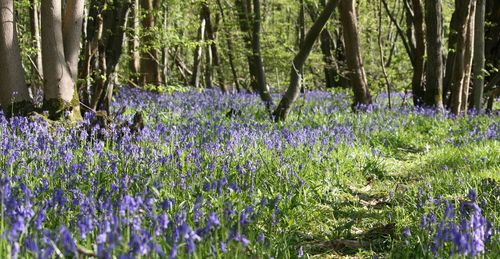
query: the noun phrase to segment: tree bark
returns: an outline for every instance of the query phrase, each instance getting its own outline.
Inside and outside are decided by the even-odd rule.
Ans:
[[[472,67],[474,52],[474,42],[475,20],[476,0],[473,0],[471,5],[471,9],[470,9],[467,28],[466,41],[465,61],[464,66],[465,73],[464,78],[462,89],[463,89],[462,94],[462,108],[461,106],[462,113],[467,114],[469,106],[469,97],[471,78]]]
[[[204,15],[203,14],[203,10],[201,7],[200,12],[200,25],[198,30],[197,43],[193,56],[194,56],[193,65],[193,73],[191,82],[192,86],[197,88],[200,87],[201,64],[203,51],[203,46],[201,45],[205,43],[206,22],[207,22]]]
[[[34,80],[30,83],[32,83],[32,88],[34,95],[37,89],[41,91],[41,85],[37,85],[36,81],[40,82],[43,81],[43,70],[41,50],[40,24],[39,9],[39,0],[31,0],[30,13],[30,28],[31,32],[32,42],[35,47],[35,52],[31,57],[36,75],[40,80]]]
[[[224,35],[226,39],[227,51],[228,59],[231,70],[231,73],[233,77],[233,81],[236,89],[239,92],[241,92],[241,88],[239,82],[235,64],[234,63],[234,51],[231,33],[230,32],[225,25],[226,25],[226,22],[224,10],[222,4],[220,0],[217,0],[217,3],[221,17],[222,21],[224,25]]]
[[[357,28],[357,20],[355,8],[356,2],[353,0],[341,0],[339,4],[340,14],[340,19],[342,24],[344,36],[346,53],[347,64],[349,69],[349,75],[353,89],[354,95],[354,101],[352,107],[354,109],[358,109],[362,106],[370,105],[373,102],[367,86],[367,81],[359,44],[359,38]]]
[[[425,70],[425,56],[426,46],[425,42],[424,21],[423,7],[420,0],[412,0],[413,19],[412,20],[413,30],[413,34],[415,41],[414,54],[414,58],[415,62],[412,80],[412,87],[414,106],[422,106],[424,103],[426,88],[426,84],[424,72]]]
[[[486,0],[477,0],[477,7],[475,17],[475,22],[474,49],[474,59],[473,72],[474,78],[473,85],[474,109],[479,113],[482,109],[483,96],[484,88],[484,79],[485,57],[485,35],[484,31],[485,21],[485,12]]]
[[[108,7],[102,12],[102,25],[96,28],[97,41],[98,49],[96,54],[98,71],[93,71],[94,82],[93,93],[91,100],[90,107],[94,110],[103,110],[110,113],[110,105],[112,97],[112,92],[114,81],[114,74],[124,47],[125,35],[125,28],[128,15],[131,5],[130,0],[126,1],[115,1],[108,3]]]
[[[253,9],[254,15],[253,19],[252,42],[253,57],[255,66],[255,79],[258,90],[259,88],[259,93],[270,115],[272,113],[273,101],[270,91],[266,81],[266,77],[261,52],[260,36],[261,26],[260,0],[253,0]]]
[[[326,23],[334,11],[338,1],[336,0],[329,0],[327,4],[317,20],[314,23],[306,35],[303,44],[294,59],[290,71],[290,83],[288,88],[282,99],[273,114],[276,122],[286,120],[294,101],[297,99],[300,93],[300,72],[311,51],[314,44]]]
[[[454,71],[454,65],[456,54],[456,49],[458,40],[459,22],[459,17],[457,5],[457,2],[455,2],[455,10],[452,15],[450,23],[450,28],[448,38],[448,53],[446,59],[445,72],[443,84],[443,101],[446,108],[451,108],[451,94],[453,90],[452,87],[452,83]]]
[[[331,51],[334,49],[338,51],[343,48],[342,44],[338,44],[340,45],[335,47],[334,40],[330,31],[326,27],[321,31],[320,38],[320,48],[322,52],[323,57],[324,67],[325,84],[326,88],[332,88],[342,86],[341,79],[342,77],[339,72],[339,67],[337,63],[341,61],[335,59],[334,53]],[[317,8],[313,4],[309,3],[307,7],[308,12],[311,19],[315,21],[318,17]],[[321,5],[325,8],[325,1],[321,0]]]
[[[471,16],[471,12],[475,0],[456,0],[456,8],[458,22],[457,41],[455,52],[455,58],[453,64],[453,72],[451,84],[452,94],[451,98],[452,102],[451,110],[453,114],[458,115],[462,114],[462,107],[464,88],[464,83],[470,81],[467,77],[467,71],[466,64],[468,63],[467,59],[467,48],[472,46],[467,46],[468,29],[469,27]]]
[[[155,36],[153,30],[155,26],[155,20],[154,13],[157,8],[158,1],[150,0],[140,0],[141,14],[143,14],[142,24],[144,32],[143,43],[143,49],[141,57],[141,83],[144,85],[150,84],[155,85],[159,85],[161,82],[161,75],[159,63],[158,64],[159,58],[158,52],[155,48],[154,43]]]
[[[129,51],[131,59],[129,64],[132,76],[132,82],[138,85],[140,84],[138,77],[140,75],[141,67],[140,69],[141,60],[139,48],[140,47],[139,36],[140,19],[139,18],[139,0],[133,0],[133,4],[129,18],[130,18]]]
[[[70,51],[79,52],[79,41],[72,37],[78,37],[76,32],[81,33],[81,28],[77,27],[79,21],[75,20],[68,20],[63,23],[68,24],[66,30],[70,34],[68,40],[71,42],[65,43],[63,39],[61,0],[45,0],[41,2],[42,42],[42,50],[44,78],[44,109],[49,111],[49,117],[52,119],[59,119],[63,118],[66,112],[69,112],[69,120],[77,120],[81,119],[80,106],[74,78],[72,74],[72,70],[69,65],[74,66],[73,59],[76,55]],[[74,5],[68,5],[68,8],[75,8],[75,11],[67,10],[67,12],[74,12],[70,19],[82,17],[83,13],[83,9],[77,9],[79,2]],[[67,58],[65,53],[69,53]],[[68,51],[64,50],[68,47]],[[72,28],[72,32],[69,28]]]
[[[84,6],[84,0],[69,0],[66,2],[65,13],[63,20],[62,29],[64,48],[64,53],[73,81],[76,82],[78,73],[78,62],[80,53],[81,31],[82,26],[83,22]]]
[[[16,27],[14,7],[14,0],[0,0],[0,103],[7,117],[14,115],[25,115],[33,109],[27,86],[23,69]]]
[[[442,0],[425,0],[426,16],[425,15],[426,24],[427,48],[426,92],[424,100],[426,106],[434,107],[441,111],[443,110],[443,102],[442,98],[443,84],[443,72],[442,49]]]
[[[260,50],[260,4],[259,0],[253,0],[253,9],[251,0],[236,0],[236,4],[238,9],[240,28],[244,35],[244,41],[248,50],[252,52],[247,55],[253,91],[258,92],[269,114],[272,114],[273,100],[266,82],[266,78]],[[252,22],[252,26],[250,26],[250,22]]]

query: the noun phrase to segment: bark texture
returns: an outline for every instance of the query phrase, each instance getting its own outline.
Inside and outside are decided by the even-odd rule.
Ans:
[[[17,36],[14,7],[14,0],[0,0],[0,103],[4,111],[7,116],[16,115],[22,115],[30,112],[33,108],[26,83],[20,52],[19,44]]]
[[[486,0],[478,0],[476,9],[475,20],[474,50],[474,58],[473,73],[474,77],[473,86],[473,93],[474,99],[473,106],[476,111],[480,112],[482,109],[483,96],[484,88],[484,79],[485,57],[485,18],[485,14]]]
[[[344,36],[347,63],[349,71],[349,75],[354,93],[353,109],[357,109],[363,106],[369,105],[372,103],[372,99],[368,89],[366,76],[365,72],[359,44],[359,38],[357,29],[356,1],[352,0],[341,0],[339,4],[340,14],[340,19],[342,24]]]
[[[79,41],[73,39],[68,43],[64,44],[62,29],[62,18],[61,1],[53,0],[46,0],[41,2],[42,44],[42,49],[44,76],[44,109],[48,110],[50,119],[58,119],[63,118],[66,112],[69,112],[70,119],[75,120],[81,119],[79,99],[71,69],[68,64],[72,64],[67,58],[65,54],[65,48],[79,53]],[[82,29],[77,27],[77,21],[72,20],[64,22],[73,25],[72,30],[76,30],[80,34]],[[71,17],[82,17],[84,13],[78,13]],[[78,4],[70,5],[66,8],[76,8]],[[75,53],[69,53],[68,58],[74,57]],[[70,36],[75,36],[78,34],[72,31]]]
[[[453,63],[453,72],[450,87],[452,91],[451,96],[452,103],[451,104],[451,110],[453,114],[458,115],[462,114],[463,110],[464,92],[464,83],[469,82],[469,76],[467,64],[471,62],[467,60],[468,57],[467,48],[472,48],[472,46],[467,46],[467,38],[471,35],[468,31],[470,24],[470,19],[474,17],[471,13],[474,7],[475,0],[456,0],[457,24],[457,41],[455,51],[455,57]]]
[[[141,14],[142,18],[142,24],[144,32],[143,43],[143,49],[141,57],[141,83],[144,85],[150,84],[155,85],[159,85],[161,82],[161,72],[159,64],[159,55],[158,50],[155,49],[154,44],[155,36],[153,30],[155,25],[155,21],[154,12],[159,6],[159,1],[149,0],[140,0]]]
[[[426,25],[427,48],[426,92],[424,100],[427,107],[434,107],[439,110],[443,110],[442,91],[443,93],[443,72],[442,49],[442,0],[425,0],[426,16],[425,15]]]

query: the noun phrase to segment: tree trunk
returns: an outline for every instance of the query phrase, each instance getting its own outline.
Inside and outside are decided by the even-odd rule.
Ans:
[[[226,23],[224,10],[222,4],[220,0],[217,0],[217,3],[221,17],[222,21],[224,25],[224,35],[226,39],[228,60],[231,70],[232,75],[236,90],[241,93],[241,88],[238,79],[238,77],[236,69],[234,62],[234,50],[232,41],[232,37],[230,32],[226,27]]]
[[[285,121],[291,109],[293,103],[298,97],[300,93],[300,72],[311,51],[314,44],[326,23],[334,11],[338,1],[336,0],[329,0],[326,6],[305,37],[304,42],[294,59],[290,71],[290,84],[280,103],[273,114],[275,117],[275,121]]]
[[[41,49],[40,24],[39,9],[39,0],[31,0],[30,11],[30,28],[31,32],[32,42],[35,47],[35,51],[31,58],[33,63],[34,68],[36,75],[34,76],[41,80],[33,79],[31,83],[32,90],[33,94],[36,94],[37,90],[41,90],[41,86],[34,82],[39,82],[43,81],[43,71]]]
[[[412,80],[412,87],[414,106],[422,106],[424,103],[426,88],[426,82],[424,74],[425,66],[425,56],[426,46],[425,42],[424,21],[423,8],[422,4],[420,0],[412,0],[413,20],[412,18],[413,30],[413,34],[415,41],[414,54],[414,58],[415,62]]]
[[[270,93],[269,87],[267,86],[266,77],[264,69],[264,65],[262,60],[260,38],[261,22],[260,4],[260,0],[253,0],[253,9],[254,15],[253,19],[252,42],[253,57],[254,61],[255,77],[256,84],[260,95],[269,113],[272,114],[273,99]]]
[[[52,119],[59,119],[63,118],[66,112],[70,112],[68,119],[73,120],[77,120],[81,119],[80,106],[73,73],[77,72],[75,58],[79,56],[73,52],[79,53],[80,44],[79,42],[81,30],[81,24],[77,20],[83,16],[83,8],[80,9],[81,4],[75,1],[74,5],[69,4],[66,8],[74,8],[74,10],[66,10],[67,15],[64,22],[62,18],[61,1],[55,0],[45,0],[41,2],[42,42],[42,50],[44,78],[44,109],[49,111],[49,117]],[[65,24],[64,30],[69,34],[64,37],[70,42],[65,43],[63,39],[63,29],[61,26],[61,21]],[[69,51],[64,51],[66,47]]]
[[[206,33],[207,38],[210,42],[209,46],[207,46],[206,61],[206,74],[205,79],[207,86],[213,87],[212,79],[216,71],[217,72],[218,84],[222,92],[226,93],[229,89],[226,89],[224,77],[221,67],[221,61],[219,55],[219,50],[216,43],[217,35],[217,25],[219,21],[216,17],[215,24],[212,22],[211,15],[211,11],[207,3],[203,2],[202,4],[203,14],[205,16],[206,24]]]
[[[203,14],[203,9],[200,9],[200,25],[198,31],[197,41],[197,45],[194,52],[193,69],[193,73],[191,82],[192,86],[197,88],[200,87],[201,64],[203,51],[203,48],[202,43],[203,45],[205,40],[206,22],[207,22],[204,15]]]
[[[455,52],[455,58],[453,64],[453,72],[451,84],[452,96],[451,95],[452,103],[451,109],[453,114],[458,115],[462,114],[462,106],[464,91],[464,83],[470,81],[467,78],[466,64],[468,63],[467,59],[467,48],[471,48],[473,46],[467,46],[468,28],[469,28],[470,20],[473,18],[471,12],[475,0],[456,0],[456,8],[458,22],[457,41]]]
[[[355,8],[356,2],[353,0],[341,0],[339,5],[340,13],[340,18],[343,29],[345,44],[346,56],[349,73],[354,94],[354,101],[352,107],[353,109],[357,109],[372,103],[372,99],[367,86],[367,81],[360,50],[358,33],[357,28],[357,20]]]
[[[266,81],[265,73],[261,56],[260,45],[260,4],[259,0],[253,0],[253,9],[251,0],[237,0],[236,3],[238,9],[240,28],[244,35],[244,41],[248,50],[252,52],[247,55],[252,85],[253,90],[259,93],[260,96],[266,107],[267,110],[271,115],[272,111],[273,101],[268,87]],[[252,13],[254,17],[250,17]],[[252,26],[250,26],[250,22],[252,22]]]
[[[484,72],[483,72],[485,65],[485,35],[484,31],[485,21],[485,8],[486,0],[477,0],[477,8],[475,16],[475,23],[474,46],[474,63],[473,67],[474,71],[473,73],[474,77],[473,86],[474,108],[478,113],[482,110],[482,106],[484,87]]]
[[[425,15],[426,24],[427,48],[427,60],[426,81],[425,106],[434,107],[441,111],[443,110],[442,92],[443,90],[443,72],[442,49],[442,0],[425,0],[426,16]]]
[[[472,67],[474,52],[474,42],[475,20],[476,0],[472,0],[471,9],[469,15],[468,21],[466,38],[466,42],[465,47],[466,45],[465,59],[464,68],[465,72],[463,84],[462,89],[463,89],[462,94],[462,105],[461,109],[464,114],[467,114],[469,106],[469,97]]]
[[[0,103],[7,117],[14,115],[25,115],[33,109],[27,86],[23,69],[16,27],[14,7],[14,0],[0,0]]]
[[[132,77],[131,81],[137,85],[141,84],[140,83],[138,77],[140,74],[141,69],[140,66],[141,60],[139,48],[140,47],[139,36],[140,19],[139,18],[139,0],[133,0],[133,5],[131,8],[131,12],[129,17],[130,21],[129,49],[130,57],[130,61],[129,66],[131,71]]]
[[[84,6],[84,0],[68,0],[66,4],[62,27],[64,53],[73,81],[76,82],[78,73],[78,62],[80,53],[81,31],[82,26],[83,22]]]
[[[448,38],[448,54],[446,58],[446,62],[444,79],[443,84],[443,101],[446,108],[450,108],[452,100],[451,99],[451,93],[453,92],[452,85],[455,58],[456,56],[456,49],[458,40],[459,22],[459,16],[457,6],[457,2],[455,2],[455,10],[452,16],[450,23],[450,28]]]
[[[325,84],[326,88],[332,88],[342,86],[341,81],[341,76],[339,72],[339,67],[332,51],[334,49],[343,48],[340,46],[334,47],[334,40],[330,31],[326,27],[321,31],[320,38],[320,48],[322,52],[323,57],[324,67]],[[310,3],[307,7],[308,13],[312,20],[317,20],[318,16],[317,9],[314,5]],[[325,4],[323,0],[321,0],[321,5],[325,8]]]
[[[141,14],[143,14],[142,24],[144,33],[143,42],[144,47],[142,48],[143,50],[141,57],[141,62],[140,66],[141,70],[141,83],[144,85],[150,84],[155,85],[159,85],[161,81],[161,74],[159,64],[159,58],[158,52],[155,48],[154,43],[155,37],[154,32],[155,22],[155,18],[154,13],[157,8],[156,4],[160,3],[152,0],[140,0]]]
[[[96,32],[98,43],[98,52],[96,53],[99,70],[92,73],[95,82],[90,107],[94,110],[103,110],[110,113],[110,104],[112,97],[113,82],[115,77],[114,74],[124,47],[125,33],[125,29],[127,18],[131,5],[130,1],[114,1],[105,9],[101,15],[103,20],[102,25],[98,27]]]

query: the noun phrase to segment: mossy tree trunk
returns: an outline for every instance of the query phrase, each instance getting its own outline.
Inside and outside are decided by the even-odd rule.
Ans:
[[[61,1],[55,0],[46,0],[41,3],[42,37],[42,56],[44,76],[44,101],[43,108],[49,112],[49,119],[61,119],[68,115],[68,119],[73,120],[81,120],[80,105],[75,83],[76,79],[78,63],[78,56],[80,52],[80,37],[83,13],[83,0],[68,1],[66,5],[66,14],[63,21]],[[63,30],[65,33],[63,37]]]

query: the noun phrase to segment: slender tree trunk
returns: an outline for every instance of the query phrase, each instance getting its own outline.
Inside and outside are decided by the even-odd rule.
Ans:
[[[236,0],[239,16],[240,28],[244,35],[244,39],[247,49],[252,52],[247,56],[253,91],[258,92],[267,109],[270,114],[272,113],[273,100],[266,82],[266,78],[260,50],[260,0],[253,0],[253,9],[251,0]],[[250,22],[252,22],[252,26],[250,26]]]
[[[420,0],[412,0],[413,16],[412,22],[413,26],[413,34],[415,41],[414,54],[414,58],[415,62],[412,80],[412,87],[414,106],[422,106],[424,103],[426,88],[426,82],[424,73],[425,69],[425,56],[426,46],[425,42],[424,21],[423,8],[422,4]]]
[[[385,55],[383,45],[384,47],[382,36],[382,1],[380,1],[378,9],[378,38],[378,42],[380,61],[380,65],[382,69],[383,76],[385,81],[387,93],[388,102],[388,106],[390,110],[392,109],[391,90],[391,85],[388,74],[387,73],[385,65]]]
[[[445,73],[444,77],[443,86],[443,102],[446,108],[451,108],[451,94],[453,91],[452,87],[454,64],[456,56],[456,51],[458,40],[458,32],[460,28],[459,21],[459,16],[458,11],[457,2],[455,2],[455,10],[452,16],[450,23],[450,29],[448,37],[448,53],[446,59]]]
[[[77,63],[74,59],[79,56],[73,52],[79,53],[79,42],[81,30],[81,24],[78,20],[83,16],[83,8],[78,8],[82,5],[76,1],[73,5],[68,3],[67,8],[74,8],[74,10],[66,10],[67,15],[64,22],[62,18],[61,1],[55,0],[45,0],[41,2],[42,40],[42,51],[44,75],[44,109],[49,110],[49,117],[53,119],[60,119],[69,111],[69,120],[77,120],[81,119],[79,99],[73,74],[77,71]],[[68,41],[66,44],[63,39],[63,29],[61,26],[61,20],[64,25],[64,29],[69,35],[64,36]],[[64,51],[66,47],[69,51]]]
[[[326,88],[332,88],[342,86],[341,80],[341,76],[339,72],[339,67],[336,60],[333,52],[331,51],[334,49],[338,50],[343,47],[342,44],[335,46],[334,40],[330,31],[326,27],[321,31],[320,38],[320,48],[322,52],[323,57],[324,67],[325,84]],[[318,16],[318,12],[316,7],[310,2],[307,6],[308,13],[312,20],[317,20]],[[324,0],[321,0],[321,5],[324,9],[325,5]]]
[[[306,60],[310,53],[315,42],[323,28],[335,9],[338,1],[336,0],[329,0],[324,9],[312,26],[305,37],[304,42],[294,59],[290,71],[290,84],[280,103],[273,114],[275,117],[275,121],[285,121],[295,100],[297,99],[300,93],[300,69],[302,69]]]
[[[24,115],[31,111],[33,108],[29,94],[22,65],[19,43],[17,36],[14,7],[14,0],[0,0],[0,103],[7,117],[14,115]]]
[[[101,32],[95,32],[100,35],[98,38],[99,44],[98,42],[99,47],[98,51],[99,71],[94,71],[94,80],[96,84],[94,89],[91,104],[91,108],[95,110],[103,110],[110,114],[110,105],[112,98],[112,91],[115,77],[114,74],[115,72],[124,47],[125,35],[125,27],[131,5],[131,1],[118,1],[110,3],[107,9],[102,14],[103,21]]]
[[[194,52],[193,69],[193,73],[191,82],[192,86],[196,87],[196,88],[200,87],[201,64],[203,52],[203,48],[202,44],[204,44],[205,40],[206,24],[207,20],[206,20],[204,15],[203,14],[203,8],[201,8],[200,11],[200,25],[198,31],[197,41],[198,43],[196,47]]]
[[[252,42],[253,57],[254,61],[255,77],[256,84],[260,95],[269,113],[272,114],[273,100],[271,95],[270,90],[267,84],[263,61],[262,60],[260,38],[261,25],[260,0],[253,0],[253,11],[254,15],[253,19]]]
[[[455,115],[459,115],[463,112],[462,107],[464,91],[464,83],[470,81],[467,78],[467,65],[468,61],[466,60],[467,56],[467,47],[471,48],[473,46],[467,46],[468,30],[471,18],[473,19],[471,12],[475,0],[457,0],[457,10],[458,20],[457,43],[455,51],[455,58],[453,64],[453,74],[451,83],[452,95],[452,103],[451,110]]]
[[[141,70],[140,66],[141,62],[141,57],[139,49],[140,47],[139,36],[140,18],[139,20],[140,12],[139,5],[139,0],[133,0],[133,5],[131,9],[130,22],[129,51],[131,59],[129,64],[132,76],[132,82],[138,85],[140,84],[138,77],[140,74]]]
[[[165,85],[168,85],[169,79],[169,65],[168,67],[169,61],[169,48],[165,43],[165,45],[162,49],[162,53],[163,69],[162,71],[163,81]],[[164,30],[168,31],[169,29],[169,25],[168,20],[169,18],[168,13],[169,9],[168,6],[164,7],[163,22],[163,26]]]
[[[427,48],[427,63],[426,80],[427,78],[426,87],[426,91],[424,100],[426,105],[434,107],[441,111],[443,110],[443,100],[442,96],[443,88],[443,73],[442,50],[442,0],[425,0],[426,16],[425,15],[426,24]]]
[[[354,93],[354,98],[353,109],[357,109],[364,105],[369,105],[373,102],[367,86],[367,81],[359,44],[359,38],[357,28],[357,20],[355,8],[356,2],[353,0],[341,0],[339,4],[340,14],[340,19],[342,24],[344,36],[347,62],[349,70],[349,74]]]
[[[43,81],[43,71],[41,49],[40,24],[39,9],[39,0],[31,0],[30,13],[30,28],[31,32],[32,42],[35,47],[35,51],[31,58],[33,63],[34,69],[36,74],[35,76],[42,80],[38,82]],[[35,82],[39,80],[33,80],[32,85],[33,94],[37,90],[41,90],[39,86]]]
[[[238,92],[241,92],[241,88],[239,82],[236,67],[234,63],[234,50],[232,41],[232,37],[230,31],[227,29],[225,15],[224,10],[222,4],[220,0],[217,0],[217,3],[221,17],[224,29],[224,37],[226,38],[227,52],[228,59],[232,74],[235,87]]]
[[[473,72],[474,78],[473,85],[474,109],[478,112],[482,111],[482,106],[484,87],[484,72],[483,72],[485,65],[485,35],[484,31],[485,21],[485,12],[486,0],[477,0],[477,8],[475,16],[475,23],[474,50],[474,59]]]
[[[300,49],[304,43],[305,39],[306,32],[305,29],[305,7],[304,0],[299,0],[299,13],[297,21],[298,28],[297,29],[297,36],[298,34],[297,45],[298,49]],[[299,72],[300,72],[300,76],[299,78],[302,91],[304,91],[305,86],[304,83],[305,83],[304,78],[304,68],[302,67]]]
[[[468,20],[466,39],[466,43],[465,60],[464,68],[465,72],[463,84],[462,89],[463,89],[462,94],[462,105],[461,109],[464,114],[467,114],[469,106],[469,92],[471,80],[472,64],[473,62],[474,50],[473,46],[474,42],[475,20],[476,0],[473,0],[472,2]]]
[[[206,22],[205,31],[206,29],[207,39],[212,42],[204,47],[206,47],[205,60],[205,88],[213,88],[214,63],[213,56],[213,50],[217,49],[212,47],[215,39],[213,31],[213,26],[212,26],[210,10],[206,2],[203,2],[201,9],[202,9],[201,14],[204,18]]]

